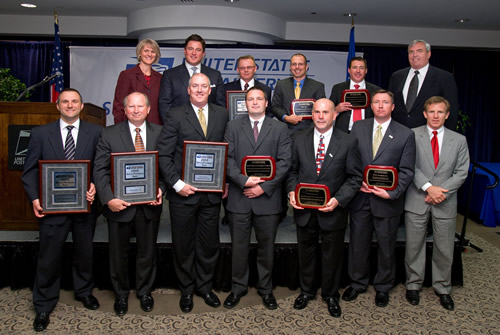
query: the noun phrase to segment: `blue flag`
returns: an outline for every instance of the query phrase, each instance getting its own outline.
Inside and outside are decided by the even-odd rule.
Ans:
[[[350,31],[349,44],[349,48],[347,60],[346,73],[346,81],[350,79],[349,72],[348,74],[349,63],[352,58],[355,57],[355,39],[354,30],[354,26],[353,24]]]

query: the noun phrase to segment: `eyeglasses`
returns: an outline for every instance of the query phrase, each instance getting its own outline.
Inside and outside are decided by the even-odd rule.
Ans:
[[[245,71],[245,70],[249,71],[255,68],[257,66],[249,66],[245,67],[238,67],[239,70]]]

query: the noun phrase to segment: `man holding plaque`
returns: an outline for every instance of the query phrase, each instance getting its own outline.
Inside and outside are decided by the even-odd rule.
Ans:
[[[26,192],[32,204],[35,216],[39,218],[40,242],[33,293],[33,302],[36,315],[34,326],[34,331],[44,331],[49,323],[49,315],[58,302],[60,285],[60,273],[64,251],[64,244],[69,232],[72,231],[73,247],[73,285],[76,300],[81,301],[86,308],[93,310],[99,308],[99,301],[92,295],[93,281],[92,267],[93,257],[93,239],[96,219],[94,205],[88,214],[43,214],[43,209],[40,204],[40,181],[39,160],[94,160],[95,150],[102,127],[80,120],[79,116],[84,106],[79,91],[68,87],[60,93],[56,106],[60,113],[60,120],[43,126],[33,128],[26,158],[22,180]],[[95,188],[92,182],[89,189],[86,193],[86,201],[93,203],[95,195]]]
[[[335,109],[338,114],[335,123],[335,128],[348,133],[351,131],[354,122],[373,117],[373,113],[369,105],[371,97],[375,91],[381,88],[364,80],[367,72],[367,61],[362,57],[353,57],[350,61],[348,71],[350,76],[350,80],[334,85],[331,92],[330,98],[336,105]],[[350,102],[350,98],[355,99],[355,106]],[[360,94],[355,92],[360,90]]]
[[[230,121],[227,126],[224,141],[229,143],[227,171],[229,182],[228,199],[226,209],[231,230],[232,248],[232,287],[231,292],[224,302],[224,307],[233,309],[239,302],[241,297],[247,294],[249,271],[248,259],[251,233],[253,226],[258,244],[257,251],[258,293],[262,298],[264,306],[269,309],[277,309],[277,303],[272,291],[272,271],[274,255],[274,243],[282,209],[281,183],[285,180],[291,164],[291,141],[287,128],[284,124],[265,115],[268,99],[265,90],[256,86],[247,90],[246,97],[248,117]]]
[[[170,110],[175,107],[183,105],[189,102],[189,97],[186,92],[190,77],[197,73],[202,73],[209,77],[211,83],[211,93],[209,97],[210,103],[214,103],[225,107],[225,98],[223,88],[223,80],[220,72],[204,65],[202,61],[205,54],[206,44],[204,39],[200,36],[196,34],[192,34],[185,40],[184,47],[185,62],[164,72],[161,81],[159,95],[159,110],[162,121],[164,123]]]
[[[286,123],[291,131],[292,134],[299,130],[312,127],[312,122],[308,119],[303,119],[303,116],[294,114],[291,110],[291,102],[297,99],[312,99],[316,100],[326,97],[325,93],[324,84],[315,80],[306,77],[308,66],[306,56],[300,53],[292,56],[290,62],[290,69],[292,77],[280,80],[276,85],[272,101],[272,109],[274,114],[277,119]]]
[[[255,75],[257,68],[254,57],[250,55],[246,55],[244,56],[240,56],[237,61],[237,71],[240,77],[240,78],[232,82],[229,82],[223,86],[224,95],[226,99],[226,107],[228,102],[227,91],[246,91],[254,86],[262,88],[265,91],[268,98],[268,105],[266,109],[266,116],[273,117],[274,115],[272,111],[270,100],[272,91],[270,87],[262,83],[255,79]]]
[[[97,148],[95,161],[94,178],[96,182],[98,195],[104,207],[103,214],[108,221],[110,273],[115,295],[114,311],[119,316],[125,315],[128,310],[128,299],[130,288],[128,274],[129,270],[128,261],[130,237],[133,230],[135,230],[137,250],[135,271],[136,295],[140,301],[141,310],[149,312],[153,309],[154,301],[151,293],[156,274],[156,243],[160,218],[162,210],[162,195],[165,188],[164,183],[160,181],[155,200],[147,204],[134,205],[117,197],[112,188],[112,180],[118,171],[111,171],[111,153],[129,153],[155,150],[163,126],[146,121],[151,107],[146,93],[134,92],[125,97],[124,101],[126,121],[117,124],[103,129]],[[136,179],[144,179],[146,171],[142,171],[142,176]],[[125,187],[115,182],[114,188]]]
[[[373,282],[376,291],[375,304],[380,307],[385,307],[389,302],[389,291],[393,287],[395,278],[395,250],[396,238],[400,217],[403,211],[404,199],[404,193],[414,176],[415,162],[415,137],[412,131],[406,127],[391,119],[391,114],[394,108],[393,96],[390,91],[380,90],[373,95],[371,106],[375,118],[358,121],[354,124],[350,135],[358,140],[362,167],[365,171],[364,181],[361,188],[350,205],[350,235],[348,272],[351,279],[351,285],[343,292],[342,300],[351,301],[356,299],[358,294],[366,291],[370,275],[370,267],[369,256],[374,230],[378,243],[378,267]],[[376,179],[366,173],[371,169],[376,170]]]
[[[193,294],[197,294],[203,298],[206,304],[212,307],[220,307],[220,302],[217,296],[212,292],[212,283],[219,250],[219,214],[222,193],[212,192],[198,192],[197,188],[187,183],[181,179],[184,166],[183,151],[184,141],[222,142],[228,118],[227,110],[221,107],[208,102],[211,90],[210,79],[204,74],[196,74],[191,77],[187,91],[191,99],[188,103],[172,109],[169,113],[158,144],[160,169],[162,175],[168,187],[167,196],[169,203],[170,215],[172,227],[172,239],[174,251],[174,264],[181,292],[180,307],[183,312],[190,312],[193,307]],[[188,169],[195,169],[192,165]]]
[[[455,132],[457,124],[459,107],[458,100],[458,91],[456,83],[452,74],[429,64],[429,60],[431,56],[431,46],[426,42],[422,40],[413,40],[408,47],[408,58],[410,67],[399,70],[393,73],[390,79],[388,87],[389,91],[394,92],[395,108],[393,115],[393,119],[411,128],[418,127],[427,124],[423,114],[425,101],[432,96],[441,96],[448,100],[450,104],[450,115],[444,125]]]
[[[292,166],[287,180],[290,203],[294,208],[294,218],[297,225],[297,235],[299,259],[301,292],[294,302],[294,309],[304,309],[310,300],[314,299],[317,291],[315,274],[317,273],[317,249],[321,247],[321,296],[327,304],[330,315],[334,317],[340,317],[339,292],[343,256],[344,238],[348,215],[347,206],[360,188],[362,180],[362,172],[357,139],[333,128],[336,115],[333,102],[327,99],[319,99],[314,104],[312,118],[315,127],[295,133],[292,151]],[[301,190],[310,191],[307,199],[301,197]],[[325,196],[309,196],[316,191],[323,191]],[[311,208],[316,200],[316,208]],[[301,207],[306,202],[307,208]]]
[[[427,125],[412,129],[415,133],[417,150],[415,176],[406,193],[405,204],[406,246],[405,258],[406,272],[406,297],[410,304],[419,305],[419,292],[424,282],[426,257],[425,248],[426,227],[429,217],[432,217],[433,235],[432,272],[432,286],[439,297],[441,305],[448,310],[454,310],[454,303],[450,295],[451,289],[451,272],[456,226],[457,204],[457,191],[467,178],[469,166],[469,155],[466,138],[462,135],[448,129],[444,125],[450,114],[450,103],[442,97],[431,97],[424,104],[425,110],[423,114],[427,121]]]

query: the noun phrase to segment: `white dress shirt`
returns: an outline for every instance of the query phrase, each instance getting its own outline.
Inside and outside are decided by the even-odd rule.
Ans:
[[[68,132],[67,126],[70,125],[74,126],[71,132],[74,142],[76,148],[77,142],[79,129],[80,123],[80,119],[76,120],[73,124],[69,124],[64,121],[60,118],[60,129],[62,140],[64,150],[66,139]]]

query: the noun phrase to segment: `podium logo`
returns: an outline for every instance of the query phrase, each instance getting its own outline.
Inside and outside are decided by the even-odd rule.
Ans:
[[[28,151],[28,147],[30,139],[32,129],[36,125],[8,125],[8,170],[17,170],[22,171],[24,167],[25,158]]]

